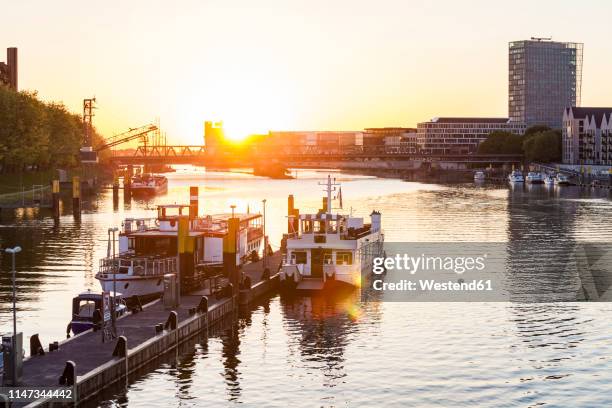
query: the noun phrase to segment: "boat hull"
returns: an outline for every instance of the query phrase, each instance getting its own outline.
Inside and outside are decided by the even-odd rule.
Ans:
[[[148,277],[135,276],[117,275],[116,284],[117,292],[121,293],[124,298],[128,298],[133,296],[146,297],[158,295],[163,292],[163,276],[146,276]],[[103,278],[96,276],[100,283],[103,291],[113,292],[114,286],[112,275],[105,275],[105,278]]]

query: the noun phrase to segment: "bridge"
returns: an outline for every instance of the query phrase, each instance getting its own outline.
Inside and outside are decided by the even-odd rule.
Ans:
[[[280,152],[260,152],[255,149],[248,149],[237,154],[231,151],[220,151],[210,152],[206,150],[205,146],[195,145],[160,146],[150,145],[140,146],[131,153],[117,152],[110,159],[114,165],[127,165],[178,164],[211,165],[229,164],[240,167],[250,167],[255,163],[273,161],[284,164],[288,167],[301,163],[332,162],[391,162],[406,161],[435,163],[439,162],[459,164],[523,164],[523,155],[501,154],[446,154],[448,155],[398,152],[327,152],[323,149],[318,152],[292,153]]]

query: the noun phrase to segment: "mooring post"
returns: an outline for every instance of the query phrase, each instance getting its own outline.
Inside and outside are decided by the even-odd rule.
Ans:
[[[81,188],[80,177],[74,176],[72,181],[73,193],[73,214],[76,219],[80,218],[81,212]]]
[[[164,328],[170,330],[175,330],[177,327],[178,316],[176,311],[171,311],[165,324],[164,323]]]
[[[30,355],[32,356],[41,355],[45,355],[44,350],[40,341],[39,336],[38,334],[35,334],[30,337]]]
[[[126,170],[124,173],[123,186],[124,200],[124,204],[129,204],[131,200],[131,181],[133,170],[133,169],[132,165],[128,165]]]
[[[119,181],[115,171],[114,173],[113,171],[113,188],[112,186],[113,193],[113,197],[112,195],[113,201],[113,210],[116,211],[118,210],[118,204],[119,200],[118,196],[119,188]]]
[[[76,370],[76,365],[73,361],[67,360],[66,364],[62,374],[59,379],[59,385],[69,386],[73,386],[75,384]]]
[[[239,271],[237,267],[236,251],[237,245],[237,237],[240,222],[239,218],[233,216],[228,219],[228,232],[223,239],[223,262],[224,268],[232,286],[232,291],[231,296],[237,295],[239,288]],[[232,216],[233,214],[233,208],[232,210]]]
[[[197,218],[199,209],[199,190],[197,186],[191,186],[190,189],[190,197],[189,218],[192,220],[196,218]]]
[[[59,218],[60,214],[60,184],[59,180],[53,180],[52,183],[52,203],[53,215],[55,219]]]
[[[127,340],[126,336],[119,336],[115,347],[112,354],[114,357],[118,357],[122,358],[127,357]]]

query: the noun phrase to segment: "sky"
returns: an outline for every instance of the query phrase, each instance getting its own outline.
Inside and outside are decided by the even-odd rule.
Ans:
[[[221,121],[233,137],[271,130],[360,130],[367,127],[408,126],[439,116],[507,116],[507,42],[536,36],[584,43],[582,106],[612,106],[612,54],[610,50],[612,1],[514,1],[510,3],[489,1],[331,0],[231,0],[125,1],[105,2],[22,0],[4,5],[0,22],[0,48],[19,47],[19,89],[35,90],[43,100],[63,102],[73,112],[82,112],[82,99],[95,96],[98,102],[94,125],[107,137],[158,120],[171,142],[178,144],[202,144],[204,120]]]

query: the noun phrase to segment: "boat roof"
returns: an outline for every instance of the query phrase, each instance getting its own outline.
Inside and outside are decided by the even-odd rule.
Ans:
[[[246,221],[254,219],[260,218],[263,216],[259,213],[234,213],[233,217],[241,219],[239,220],[242,221]],[[232,213],[221,213],[217,214],[214,214],[210,215],[215,221],[220,220],[226,220],[232,217]],[[201,218],[203,217],[198,217]]]
[[[161,231],[158,229],[154,229],[152,230],[142,231],[138,231],[127,233],[132,237],[150,237],[157,236],[170,237],[177,236],[178,232],[176,231]],[[190,237],[195,237],[206,236],[206,231],[190,231],[189,234]]]

